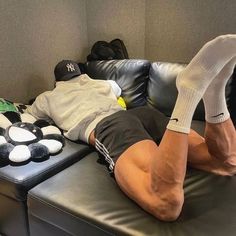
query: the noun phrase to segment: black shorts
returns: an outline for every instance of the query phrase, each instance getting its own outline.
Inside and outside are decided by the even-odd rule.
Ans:
[[[167,125],[169,120],[164,114],[153,108],[144,106],[142,107],[135,108],[128,110],[123,110],[113,114],[101,120],[97,125],[95,129],[95,148],[105,157],[105,161],[109,164],[109,169],[113,171],[115,163],[121,154],[128,148],[132,145],[140,141],[145,140],[152,140],[159,144],[164,134]]]

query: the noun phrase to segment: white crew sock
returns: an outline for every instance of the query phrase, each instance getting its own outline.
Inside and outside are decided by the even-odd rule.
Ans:
[[[177,99],[172,115],[168,124],[167,128],[174,131],[185,133],[189,133],[193,114],[195,110],[197,105],[211,82],[218,74],[223,68],[236,54],[236,35],[225,35],[218,37],[204,45],[203,47],[191,61],[188,65],[183,71],[178,74],[176,82],[177,88],[179,93]]]
[[[227,106],[225,96],[225,87],[227,83],[227,82],[232,74],[233,73],[236,62],[236,58],[235,56],[232,60],[227,63],[221,71],[214,79],[207,89],[203,97],[204,104],[205,108],[205,118],[207,122],[212,123],[218,123],[223,122],[231,117],[230,116]]]

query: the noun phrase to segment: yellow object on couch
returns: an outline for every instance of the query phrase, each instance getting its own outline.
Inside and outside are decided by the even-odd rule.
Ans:
[[[122,108],[126,109],[126,107],[127,109],[126,104],[123,98],[121,97],[118,98],[118,103]]]

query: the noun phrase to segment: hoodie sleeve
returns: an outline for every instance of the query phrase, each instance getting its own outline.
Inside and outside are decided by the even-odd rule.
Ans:
[[[26,112],[30,114],[36,118],[37,119],[42,119],[51,120],[49,116],[49,112],[48,107],[47,100],[46,96],[48,92],[46,92],[41,94],[40,94],[36,99],[33,104],[26,109]]]

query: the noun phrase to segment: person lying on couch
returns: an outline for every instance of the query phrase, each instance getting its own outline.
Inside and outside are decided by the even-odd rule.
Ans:
[[[225,86],[233,71],[236,60],[236,35],[225,35],[218,37],[204,45],[184,70],[179,73],[176,81],[178,96],[171,118],[167,119],[164,115],[155,109],[144,106],[132,109],[126,111],[117,104],[117,97],[112,89],[111,84],[103,80],[93,80],[85,74],[81,75],[77,64],[72,61],[62,61],[55,67],[56,86],[54,90],[46,92],[38,96],[36,100],[28,110],[32,115],[38,118],[50,118],[64,131],[65,136],[72,140],[80,139],[96,147],[98,151],[102,153],[110,168],[114,173],[115,179],[123,192],[145,210],[160,220],[169,221],[176,220],[180,214],[184,201],[183,184],[186,172],[187,163],[193,167],[220,175],[234,175],[236,171],[236,133],[227,108],[225,98]],[[193,114],[201,98],[203,98],[206,116],[205,139],[190,128]]]

